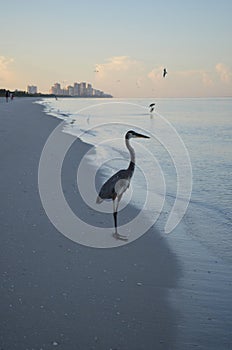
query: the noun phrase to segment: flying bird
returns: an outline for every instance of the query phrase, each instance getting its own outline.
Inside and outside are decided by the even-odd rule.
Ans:
[[[100,203],[106,199],[112,199],[113,203],[113,212],[115,231],[113,235],[115,239],[118,239],[127,241],[128,239],[127,237],[119,234],[117,230],[117,214],[119,203],[121,199],[124,192],[129,188],[130,182],[134,172],[135,166],[135,152],[130,143],[130,138],[148,138],[150,137],[138,133],[132,130],[131,130],[126,133],[125,138],[125,143],[128,150],[130,154],[130,162],[128,168],[120,170],[111,177],[105,182],[101,188],[95,203]]]
[[[149,105],[150,109],[150,113],[152,113],[155,107],[155,103],[153,103]]]
[[[167,73],[167,71],[165,67],[163,70],[163,77],[164,79]]]

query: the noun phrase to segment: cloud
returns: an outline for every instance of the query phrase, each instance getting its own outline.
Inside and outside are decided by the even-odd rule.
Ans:
[[[160,80],[163,78],[163,68],[161,65],[160,67],[152,69],[148,74],[149,75],[147,75],[149,79],[153,82]]]
[[[143,86],[143,78],[139,78],[136,80],[136,84],[137,88],[139,88]]]
[[[221,81],[225,83],[229,83],[231,80],[232,74],[230,70],[226,65],[222,63],[217,63],[215,67],[216,71],[217,72],[219,76]]]
[[[108,91],[114,96],[118,97],[123,96],[148,96],[156,94],[158,96],[192,96],[203,95],[208,96],[215,95],[228,94],[228,92],[219,88],[219,78],[222,83],[227,83],[227,88],[229,88],[228,83],[232,81],[232,73],[228,67],[222,63],[218,63],[210,69],[207,66],[207,70],[203,68],[193,69],[172,70],[171,67],[167,67],[168,74],[167,78],[163,79],[163,72],[164,66],[158,64],[153,68],[149,70],[146,69],[146,62],[142,62],[125,55],[126,56],[116,56],[109,58],[102,63],[96,65],[96,71],[95,78],[101,89]]]
[[[128,56],[115,56],[106,60],[106,63],[96,64],[96,73],[98,77],[103,77],[109,73],[114,74],[112,73],[117,73],[117,74],[121,72],[124,73],[129,71],[142,65],[137,61],[132,59]]]
[[[207,72],[202,72],[201,74],[201,78],[204,86],[209,87],[210,87],[214,85],[213,79],[212,79],[210,74]]]
[[[102,63],[95,64],[95,82],[96,86],[99,86],[101,90],[106,91],[110,93],[116,97],[125,96],[132,97],[139,93],[137,91],[141,91],[143,86],[144,81],[145,71],[144,63],[129,56],[125,55],[121,56],[114,56],[107,59]]]
[[[14,60],[12,58],[8,58],[4,56],[0,56],[0,82],[2,82],[7,83],[11,78],[12,74],[9,67],[10,65]]]
[[[202,82],[205,87],[211,87],[214,85],[214,81],[213,77],[212,72],[210,72],[203,70],[188,70],[180,73],[183,77],[188,78],[196,79],[197,80]]]
[[[0,56],[0,71],[2,71],[6,70],[9,64],[9,63],[13,62],[13,59],[6,58],[5,56]]]
[[[208,87],[214,85],[213,80],[210,73],[206,71],[202,70],[184,70],[180,71],[172,71],[170,72],[170,76],[175,78],[182,82],[187,80],[190,81],[200,81],[204,84],[203,85]],[[163,78],[162,73],[163,75],[163,67],[161,66],[159,67],[154,69],[148,73],[148,78],[153,82],[157,82],[162,80]]]

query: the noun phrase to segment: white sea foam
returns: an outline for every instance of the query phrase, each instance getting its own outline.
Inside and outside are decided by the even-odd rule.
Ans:
[[[189,174],[186,170],[187,165],[183,156],[183,145],[185,145],[190,157],[193,173],[193,188],[189,208],[182,222],[188,227],[188,231],[215,252],[220,255],[232,260],[232,255],[229,247],[232,243],[231,230],[232,226],[231,211],[231,184],[232,150],[230,146],[232,130],[232,122],[231,117],[232,99],[158,99],[154,101],[150,99],[45,99],[41,102],[46,106],[46,112],[66,121],[64,132],[80,137],[83,141],[94,145],[96,152],[88,155],[89,160],[101,171],[106,179],[119,169],[127,167],[129,158],[123,139],[126,132],[131,129],[151,135],[151,140],[131,140],[136,152],[136,161],[137,167],[132,182],[133,193],[127,193],[133,204],[139,208],[143,206],[147,191],[153,193],[154,202],[149,203],[148,211],[153,212],[161,210],[166,211],[168,216],[177,196],[180,206],[187,205],[188,199],[189,185],[182,176]],[[174,127],[183,142],[182,146],[166,126]],[[149,111],[150,102],[156,102],[156,108],[152,116]],[[178,192],[178,181],[182,181],[184,185]],[[147,189],[147,177],[152,178]],[[165,207],[162,209],[162,201],[165,196]]]

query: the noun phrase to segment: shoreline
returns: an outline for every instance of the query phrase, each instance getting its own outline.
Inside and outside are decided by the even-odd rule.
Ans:
[[[230,349],[232,343],[231,266],[211,252],[189,233],[190,229],[188,220],[184,220],[171,234],[166,236],[159,232],[159,221],[146,234],[129,244],[113,249],[96,249],[77,244],[63,236],[51,223],[45,213],[40,200],[38,189],[38,164],[43,147],[48,137],[61,120],[46,114],[42,105],[32,103],[35,99],[15,100],[12,104],[0,103],[0,152],[2,163],[0,188],[1,194],[1,206],[0,217],[1,229],[0,260],[1,288],[0,345],[8,350],[15,349],[49,349],[54,346],[69,350],[97,349],[182,350],[197,348],[207,350]],[[78,138],[65,159],[62,183],[66,199],[74,212],[93,224],[107,227],[111,236],[112,214],[95,213],[84,205],[75,183],[77,167],[81,159],[90,146]],[[130,206],[129,210],[133,214],[134,208]]]
[[[56,343],[63,349],[106,349],[110,348],[125,349],[163,349],[172,348],[175,343],[177,329],[176,316],[168,300],[168,288],[176,288],[179,272],[175,256],[153,228],[139,239],[120,248],[112,249],[95,249],[79,245],[61,235],[50,222],[45,213],[39,197],[37,181],[39,160],[44,145],[50,133],[61,121],[46,115],[42,106],[27,98],[14,101],[10,104],[0,104],[1,120],[1,151],[3,170],[1,174],[1,201],[3,209],[1,213],[1,275],[3,276],[1,296],[1,330],[0,343],[3,348],[12,349],[39,348],[48,349]],[[89,146],[78,139],[66,161],[63,179],[64,191],[68,200],[75,208],[79,208],[93,224],[98,220],[97,216],[85,210],[73,185],[76,168],[81,157]],[[102,223],[104,227],[104,219],[100,213]],[[110,214],[108,222],[113,222]]]

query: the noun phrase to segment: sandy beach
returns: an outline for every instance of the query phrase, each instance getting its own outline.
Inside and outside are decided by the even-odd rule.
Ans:
[[[0,205],[0,273],[1,277],[0,322],[0,350],[48,349],[77,350],[95,349],[99,350],[210,349],[232,349],[232,314],[231,291],[232,287],[231,270],[225,262],[212,255],[198,242],[189,236],[183,229],[177,228],[172,235],[164,237],[155,226],[139,239],[123,247],[107,249],[87,248],[68,239],[53,226],[45,212],[40,199],[38,187],[38,169],[40,157],[46,140],[60,121],[44,113],[41,105],[35,104],[32,98],[17,99],[7,104],[4,99],[0,99],[0,152],[1,158]],[[77,166],[90,145],[77,140],[65,162],[65,167],[68,171],[64,172],[62,182],[67,201],[86,220],[94,226],[99,220],[99,216],[85,207],[74,181]],[[130,211],[136,210],[130,207]]]

